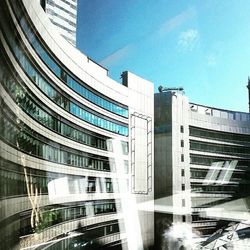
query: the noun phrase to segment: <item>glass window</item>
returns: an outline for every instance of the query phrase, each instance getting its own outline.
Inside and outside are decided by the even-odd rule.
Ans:
[[[180,127],[180,132],[183,133],[184,133],[184,126],[182,124]]]
[[[184,162],[184,154],[181,154],[181,162]]]
[[[21,26],[24,31],[26,31],[25,33],[28,39],[33,46],[38,55],[40,56],[45,63],[50,69],[57,76],[65,82],[65,83],[79,94],[90,101],[103,108],[122,116],[127,117],[128,117],[128,115],[127,108],[123,107],[119,105],[106,100],[98,95],[88,90],[81,84],[76,81],[64,71],[52,57],[52,56],[47,53],[40,43],[40,42],[35,35],[32,30],[27,23],[25,18],[21,14],[19,17]],[[20,60],[24,59],[25,58],[21,57]]]
[[[181,169],[181,176],[184,177],[185,175],[185,170],[183,169]]]
[[[185,207],[185,199],[182,199],[182,207]]]
[[[65,109],[68,110],[69,107],[70,112],[84,120],[80,115],[80,110],[83,108],[81,108],[77,105],[73,103],[68,101],[65,97],[58,93],[57,92],[44,78],[39,71],[35,69],[23,50],[19,44],[15,44],[15,55],[21,64],[23,68],[32,80],[37,84],[44,93],[55,102]],[[84,110],[85,113],[88,113],[90,117],[88,117],[87,121],[95,125],[97,125],[97,116]],[[109,121],[109,124],[115,125],[113,129],[109,125],[107,129],[115,133],[121,133],[119,129],[117,129],[119,125]],[[5,30],[8,35],[8,39],[12,41],[13,43],[17,43],[17,41],[13,36],[13,32],[9,32],[8,27],[5,27]],[[90,98],[94,99],[95,95],[92,93],[90,93]],[[123,135],[128,136],[127,132],[129,130],[125,130],[127,131]],[[63,77],[66,77],[64,73],[62,72]],[[38,81],[39,77],[43,81]],[[38,82],[42,84],[42,86],[39,86]],[[58,96],[59,94],[60,98],[58,100]],[[106,120],[103,118],[99,118],[104,120]],[[34,75],[36,75],[35,79]]]

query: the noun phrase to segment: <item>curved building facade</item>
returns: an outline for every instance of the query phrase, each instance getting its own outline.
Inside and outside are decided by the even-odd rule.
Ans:
[[[154,160],[153,149],[153,84],[127,71],[122,74],[123,83],[119,84],[110,78],[106,69],[97,64],[80,52],[61,37],[37,1],[24,0],[20,1],[6,0],[0,2],[0,61],[1,103],[0,122],[1,152],[0,157],[1,175],[0,184],[1,188],[0,237],[0,249],[65,249],[91,247],[122,249],[139,249],[146,248],[153,244],[154,227],[153,202],[154,187],[153,182],[153,164]]]
[[[246,248],[233,248],[235,242],[249,237],[248,231],[250,226],[249,221],[249,193],[250,182],[249,178],[250,170],[250,114],[246,113],[220,109],[192,103],[181,93],[168,92],[155,94],[155,183],[161,183],[161,185],[155,185],[156,223],[158,227],[156,232],[163,230],[167,232],[162,242],[171,249],[174,243],[176,247],[182,245],[196,249],[215,249],[219,247],[232,247],[228,249],[248,249]],[[179,228],[182,240],[178,241],[169,235],[175,228]],[[236,231],[244,228],[240,238]],[[160,221],[165,221],[168,227],[162,227]]]

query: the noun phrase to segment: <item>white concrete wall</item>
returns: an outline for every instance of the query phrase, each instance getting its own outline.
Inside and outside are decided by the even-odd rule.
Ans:
[[[154,240],[154,163],[154,139],[153,135],[154,127],[154,87],[152,83],[135,75],[131,72],[127,72],[127,79],[129,94],[128,98],[129,108],[130,125],[131,131],[134,125],[134,136],[131,132],[129,139],[131,144],[130,149],[131,151],[134,143],[135,155],[136,155],[134,164],[135,176],[131,178],[132,192],[136,192],[134,195],[137,203],[139,207],[138,212],[143,244],[146,246],[152,245]],[[145,118],[151,121],[148,124],[151,134],[146,134],[146,123]],[[133,114],[136,118],[133,124]],[[133,181],[135,185],[135,190],[133,191]],[[142,192],[148,191],[144,194],[140,194],[140,190]],[[151,156],[147,154],[151,152]],[[130,152],[130,153],[132,157],[132,152]],[[141,247],[136,249],[142,249]]]

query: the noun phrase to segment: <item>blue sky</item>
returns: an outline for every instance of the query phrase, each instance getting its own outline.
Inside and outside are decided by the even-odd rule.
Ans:
[[[227,109],[242,111],[248,111],[247,84],[247,79],[250,74],[250,0],[204,0],[200,1],[180,0],[78,0],[78,23],[77,46],[82,52],[108,69],[110,77],[118,81],[122,71],[128,70],[154,83],[156,92],[159,85],[170,87],[183,86],[186,94],[191,102]]]

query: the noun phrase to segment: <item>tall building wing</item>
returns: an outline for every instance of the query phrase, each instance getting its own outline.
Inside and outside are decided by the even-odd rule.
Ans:
[[[40,3],[42,7],[47,14],[52,23],[54,24],[61,35],[63,37],[69,42],[73,45],[76,46],[76,38],[77,16],[77,0],[41,0]]]

